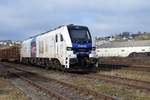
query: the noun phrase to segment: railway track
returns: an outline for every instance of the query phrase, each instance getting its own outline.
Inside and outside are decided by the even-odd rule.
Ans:
[[[91,79],[102,80],[107,82],[114,83],[120,85],[122,85],[137,89],[145,90],[150,91],[150,82],[137,80],[133,79],[126,78],[114,76],[107,75],[101,74],[93,74],[85,75],[73,74],[69,74],[68,72],[68,75],[72,75],[73,76],[86,78]]]
[[[92,74],[88,75],[84,75],[85,78],[96,79],[97,80],[101,80],[112,83],[120,85],[122,85],[137,89],[146,90],[146,91],[150,91],[150,82],[144,81],[140,81],[138,80],[125,78],[113,76],[100,74]]]
[[[5,66],[13,68],[14,71],[10,70],[12,71],[9,72],[15,75],[21,79],[27,82],[33,86],[41,90],[42,91],[46,91],[44,92],[50,96],[54,97],[59,100],[117,100],[117,98],[100,93],[96,92],[86,88],[81,87],[65,82],[52,78],[47,78],[35,73],[29,71],[23,70],[25,69],[18,68],[14,66],[10,65],[5,65]],[[18,72],[15,72],[16,71]]]

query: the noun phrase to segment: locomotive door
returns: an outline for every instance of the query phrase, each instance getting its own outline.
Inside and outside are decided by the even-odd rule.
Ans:
[[[56,34],[55,39],[55,57],[58,58],[58,53],[59,43],[59,39],[58,34]]]
[[[61,40],[60,34],[57,34],[56,37],[56,57],[59,58],[60,58],[62,54],[61,53],[61,48],[62,50],[61,46],[61,42],[60,38]]]
[[[64,58],[65,52],[64,53],[65,48],[64,43],[65,45],[64,39],[62,34],[58,35],[60,36],[60,47],[59,45],[60,50],[59,48],[60,58],[63,59]]]
[[[61,34],[57,34],[56,37],[56,56],[58,59],[59,57],[60,63],[62,59],[64,54],[64,40],[62,35]]]

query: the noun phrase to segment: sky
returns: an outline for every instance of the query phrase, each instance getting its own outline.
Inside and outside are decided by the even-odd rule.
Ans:
[[[112,35],[125,31],[133,33],[140,31],[143,32],[150,32],[150,0],[0,0],[0,40],[9,40],[7,39],[15,40],[23,40],[29,37],[49,30],[59,26],[62,25],[71,24],[75,24],[79,25],[88,26],[91,33],[94,37],[96,36],[100,37]]]

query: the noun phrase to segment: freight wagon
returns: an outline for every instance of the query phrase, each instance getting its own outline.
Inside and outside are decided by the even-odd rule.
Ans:
[[[118,42],[109,42],[101,44],[97,46],[97,51],[96,49],[98,57],[135,57],[146,56],[150,56],[150,40],[144,40],[142,41],[134,41]]]
[[[84,26],[75,25],[71,24],[72,25],[67,25],[61,26],[52,30],[38,35],[30,38],[24,41],[23,40],[21,51],[21,57],[20,61],[24,63],[31,64],[40,65],[44,65],[47,67],[52,67],[62,69],[76,70],[80,70],[95,69],[98,65],[97,59],[96,57],[95,44],[89,31],[88,27]]]
[[[0,61],[12,61],[19,62],[20,58],[20,52],[21,46],[19,45],[13,45],[15,46],[11,46],[5,47],[0,49]]]

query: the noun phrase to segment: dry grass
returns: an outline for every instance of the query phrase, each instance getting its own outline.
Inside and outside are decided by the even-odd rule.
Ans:
[[[139,80],[146,81],[150,82],[150,73],[148,72],[137,71],[129,70],[114,70],[112,71],[103,71],[99,72],[99,73],[107,75],[110,75],[122,77],[133,79]]]
[[[78,85],[81,86],[86,87],[90,89],[94,90],[98,92],[104,93],[112,96],[117,96],[119,99],[124,100],[150,100],[150,93],[146,93],[142,92],[139,90],[134,90],[130,89],[127,87],[126,87],[115,85],[101,81],[96,81],[95,79],[95,81],[84,79],[77,79],[73,81],[73,83]]]
[[[0,100],[27,100],[27,97],[18,89],[12,84],[7,80],[1,79],[0,80]]]

